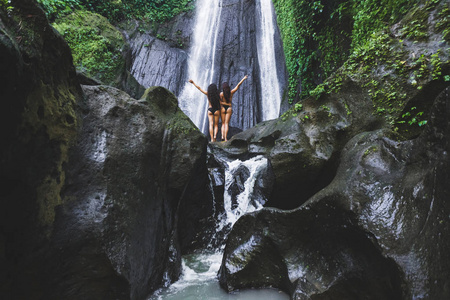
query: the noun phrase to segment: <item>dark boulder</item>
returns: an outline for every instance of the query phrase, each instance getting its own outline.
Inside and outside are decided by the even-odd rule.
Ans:
[[[448,201],[448,157],[450,132],[448,108],[450,104],[448,88],[437,99],[424,132],[416,139],[401,142],[395,139],[396,135],[383,130],[359,134],[346,145],[337,174],[333,182],[296,210],[284,211],[269,208],[243,217],[238,221],[229,236],[220,273],[220,283],[229,291],[254,286],[275,287],[289,292],[294,299],[408,299],[412,298],[435,299],[445,299],[449,297],[448,293],[450,262],[444,254],[450,250],[448,236],[450,228],[446,221],[450,212]]]
[[[0,238],[0,299],[144,299],[154,290],[176,278],[180,272],[180,254],[191,246],[211,210],[206,163],[206,139],[179,109],[175,96],[165,89],[156,87],[148,90],[142,100],[135,100],[124,92],[77,75],[69,48],[60,35],[49,25],[44,13],[33,0],[11,1],[13,9],[7,12],[2,5],[0,9],[1,99],[5,108],[2,112],[0,177],[1,181]],[[80,80],[93,85],[81,88]]]
[[[296,299],[402,299],[402,275],[393,261],[384,257],[371,236],[358,227],[353,214],[333,205],[333,200],[328,199],[313,207],[304,207],[294,212],[284,212],[273,209],[265,209],[257,213],[243,216],[235,225],[229,237],[219,275],[221,286],[230,291],[254,287],[275,288],[285,291]]]
[[[6,11],[5,5],[0,5],[0,98],[3,108],[0,113],[0,135],[2,142],[0,149],[0,273],[1,286],[0,291],[0,299],[36,299],[42,297],[43,290],[49,288],[44,257],[48,251],[48,244],[55,218],[55,209],[62,201],[60,195],[65,177],[63,166],[68,162],[68,152],[76,137],[79,124],[79,105],[82,101],[82,90],[78,84],[70,50],[60,35],[50,26],[44,13],[37,5],[36,0],[11,1],[12,10]]]
[[[429,36],[419,41],[410,39],[395,25],[388,33],[380,33],[361,54],[356,53],[331,77],[314,91],[312,97],[298,103],[279,119],[262,123],[235,136],[226,143],[214,144],[214,152],[230,158],[243,158],[256,155],[265,155],[272,164],[275,177],[274,191],[267,205],[279,208],[296,208],[288,211],[269,208],[243,216],[235,225],[229,235],[219,276],[221,284],[228,291],[254,287],[274,287],[286,291],[295,299],[449,299],[450,262],[445,255],[450,249],[448,218],[450,211],[448,200],[450,117],[449,81],[450,68],[448,46],[441,32],[434,31],[433,18],[448,7],[446,0],[418,5],[403,22],[400,26],[413,26],[415,13],[427,17]],[[415,80],[409,77],[419,73],[421,67],[426,73]],[[426,62],[418,64],[419,53],[427,53],[420,58]]]
[[[199,220],[208,216],[211,203],[203,191],[207,191],[206,152],[206,139],[179,109],[175,96],[165,89],[158,87],[148,89],[140,101],[134,100],[122,91],[106,86],[84,86],[87,111],[83,118],[83,125],[77,145],[72,149],[66,173],[66,183],[62,196],[64,204],[58,208],[51,248],[60,250],[54,254],[53,267],[57,276],[54,280],[54,289],[50,297],[81,298],[95,299],[95,295],[102,299],[108,295],[122,299],[143,299],[159,287],[178,278],[180,274],[182,247],[186,247],[195,236]],[[89,264],[96,267],[80,268],[80,264]],[[114,290],[109,289],[112,282],[116,282]]]

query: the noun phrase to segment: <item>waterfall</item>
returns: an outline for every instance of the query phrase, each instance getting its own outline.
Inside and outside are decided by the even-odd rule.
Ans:
[[[272,0],[259,0],[260,7],[261,19],[258,47],[258,58],[260,70],[262,114],[262,121],[278,118],[279,117],[281,101],[280,86],[277,73],[277,69],[275,51],[275,46],[274,39],[275,33],[274,10]]]
[[[262,156],[258,156],[245,161],[235,160],[230,162],[226,162],[227,167],[225,171],[224,214],[222,217],[218,226],[218,231],[219,231],[226,227],[231,228],[234,224],[243,214],[255,211],[261,209],[267,200],[261,193],[257,194],[254,189],[257,188],[257,182],[260,182],[265,173],[264,171],[268,168],[268,160]],[[237,192],[233,191],[232,188],[233,184],[238,185]],[[242,173],[248,173],[243,176],[248,178],[242,178]]]
[[[271,0],[258,0],[255,4],[254,18],[250,18],[252,24],[242,24],[247,20],[240,16],[239,12],[240,6],[227,0],[198,0],[191,47],[187,61],[187,79],[191,79],[204,90],[212,83],[220,84],[218,80],[233,82],[241,79],[242,74],[250,74],[249,81],[253,82],[253,86],[248,86],[248,81],[233,101],[236,105],[232,120],[233,125],[243,129],[253,126],[256,119],[248,124],[239,119],[246,118],[252,119],[251,114],[255,113],[260,116],[261,121],[278,118],[280,112],[281,98],[281,86],[279,76],[283,78],[283,72],[277,72],[277,63],[281,58],[276,53],[276,24],[274,10]],[[180,108],[194,123],[203,132],[207,133],[207,98],[190,83],[184,82],[178,96]],[[242,39],[253,39],[256,49],[249,51],[237,52],[229,48],[231,44]],[[236,37],[226,26],[234,22],[243,26]],[[252,111],[256,102],[260,102],[260,111]],[[254,54],[257,54],[257,64],[252,63]],[[260,92],[254,92],[253,87],[261,87]],[[253,78],[251,74],[259,74],[260,78]],[[242,42],[242,45],[249,45],[253,42]],[[248,35],[253,29],[257,34]],[[253,68],[259,66],[259,72]],[[245,96],[242,101],[237,98]],[[234,17],[229,16],[234,12]],[[259,95],[260,99],[256,99]]]
[[[222,5],[222,1],[202,0],[197,1],[196,19],[193,37],[193,43],[188,60],[188,66],[187,77],[192,80],[204,90],[212,83],[214,78],[217,37],[219,29],[219,19]],[[202,132],[206,132],[207,124],[207,117],[206,113],[208,105],[206,96],[191,84],[186,82],[178,98],[180,107],[183,111],[194,123]]]

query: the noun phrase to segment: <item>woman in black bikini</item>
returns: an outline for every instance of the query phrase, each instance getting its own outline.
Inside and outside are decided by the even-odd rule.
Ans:
[[[207,91],[205,91],[193,82],[193,80],[189,80],[194,86],[207,96],[209,106],[208,110],[209,130],[211,141],[215,143],[218,130],[218,126],[220,114],[220,98],[218,89],[216,84],[209,85]]]
[[[220,93],[221,116],[222,122],[221,132],[222,136],[222,140],[227,141],[227,139],[229,128],[229,123],[231,118],[232,112],[231,102],[234,94],[238,89],[240,85],[244,82],[244,80],[248,78],[248,75],[245,75],[244,77],[237,85],[232,91],[229,85],[226,81],[222,85],[223,92]]]

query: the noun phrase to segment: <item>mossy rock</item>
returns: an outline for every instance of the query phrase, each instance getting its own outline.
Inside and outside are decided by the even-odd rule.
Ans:
[[[79,71],[84,73],[88,76],[96,79],[105,84],[113,85],[117,82],[125,67],[125,61],[123,54],[126,46],[126,42],[122,34],[103,16],[93,13],[85,11],[77,11],[67,16],[56,21],[53,25],[65,39],[71,48],[74,60],[74,64]]]

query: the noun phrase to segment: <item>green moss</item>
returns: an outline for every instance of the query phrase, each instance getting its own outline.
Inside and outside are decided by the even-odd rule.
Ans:
[[[339,89],[337,84],[324,83],[324,80],[332,74],[340,67],[353,51],[361,47],[371,38],[372,34],[380,31],[399,21],[410,9],[417,5],[420,0],[365,0],[361,1],[347,0],[341,0],[332,2],[320,0],[311,1],[301,0],[274,0],[278,23],[282,36],[289,78],[288,98],[291,104],[312,94],[318,98],[325,92],[332,93]],[[409,23],[411,35],[416,33],[423,32],[423,22],[417,21],[416,25]]]
[[[281,32],[289,77],[288,99],[291,104],[309,95],[310,91],[325,78],[329,76],[345,61],[349,53],[351,25],[352,20],[349,1],[341,0],[325,4],[324,1],[273,0],[277,15],[277,22]]]
[[[74,63],[78,70],[85,73],[89,76],[97,79],[106,84],[112,84],[124,66],[125,62],[122,56],[122,51],[125,44],[125,40],[121,33],[110,24],[107,19],[97,14],[84,11],[76,11],[53,24],[68,43],[72,51]]]
[[[419,55],[414,54],[410,57],[404,49],[405,41],[394,38],[386,31],[381,31],[371,35],[365,43],[357,47],[341,69],[337,71],[335,75],[322,84],[318,85],[310,94],[318,99],[325,94],[338,93],[342,84],[341,78],[348,77],[357,82],[366,90],[373,104],[374,109],[373,113],[384,117],[387,124],[394,126],[399,119],[411,94],[414,89],[421,90],[424,85],[434,80],[450,80],[450,76],[443,73],[448,65],[448,56],[443,49],[429,49]],[[421,28],[429,28],[428,19],[433,12],[430,8],[436,8],[436,1],[427,4],[414,9],[405,19],[402,23],[403,28],[414,28],[415,24],[421,24]],[[408,124],[412,126],[423,126],[427,122],[423,118],[426,108],[417,106],[419,114],[404,115],[399,122]],[[427,39],[420,34],[413,34],[400,30],[402,36],[408,39],[408,44]]]
[[[62,200],[60,196],[65,180],[65,174],[63,166],[69,161],[69,148],[74,142],[77,135],[78,122],[78,118],[74,109],[76,101],[74,94],[70,90],[64,83],[55,87],[42,83],[28,96],[26,107],[22,117],[23,118],[21,140],[25,145],[34,139],[44,129],[50,144],[58,145],[57,155],[53,158],[54,168],[38,185],[36,191],[38,207],[37,216],[41,225],[45,226],[53,223],[55,215],[55,207],[61,204]]]
[[[180,111],[179,111],[174,118],[169,119],[171,120],[166,124],[166,129],[172,131],[176,136],[180,136],[180,134],[185,135],[189,135],[194,132],[195,132],[199,133],[200,131],[199,130],[185,114]]]

